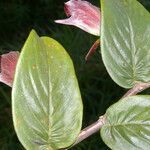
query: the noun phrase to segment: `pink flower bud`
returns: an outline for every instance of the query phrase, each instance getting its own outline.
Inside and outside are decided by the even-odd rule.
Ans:
[[[100,35],[100,9],[97,7],[86,1],[78,0],[71,0],[67,2],[66,1],[64,8],[66,14],[69,18],[68,19],[58,20],[54,21],[57,23],[69,25],[73,25],[78,27],[85,31],[94,35]]]
[[[15,72],[16,66],[19,56],[19,52],[11,51],[13,52],[10,52],[6,54],[1,55],[0,58],[0,82],[2,82],[10,86],[12,86],[13,81]]]

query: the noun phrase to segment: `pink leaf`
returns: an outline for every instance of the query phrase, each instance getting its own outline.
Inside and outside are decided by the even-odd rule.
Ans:
[[[10,52],[6,54],[1,55],[0,58],[0,82],[2,82],[10,86],[12,86],[13,81],[15,72],[16,66],[19,56],[19,52],[11,51],[13,52]]]
[[[66,1],[64,8],[66,14],[69,18],[68,19],[58,20],[54,21],[57,23],[69,25],[73,25],[80,28],[85,31],[97,36],[100,35],[100,12],[99,8],[86,1],[78,0],[71,0],[67,2]]]

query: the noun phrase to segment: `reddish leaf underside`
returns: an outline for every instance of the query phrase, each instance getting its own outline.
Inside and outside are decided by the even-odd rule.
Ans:
[[[0,82],[2,82],[8,85],[8,86],[12,86],[13,81],[15,72],[16,66],[19,56],[19,52],[15,51],[11,51],[13,52],[10,52],[6,54],[1,55],[0,58]]]

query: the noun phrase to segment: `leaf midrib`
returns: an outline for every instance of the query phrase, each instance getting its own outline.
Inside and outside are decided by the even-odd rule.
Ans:
[[[51,80],[51,73],[49,65],[50,66],[49,64],[48,69],[48,113],[49,113],[48,117],[49,115],[48,120],[48,142],[47,140],[48,144],[48,146],[51,142],[49,141],[53,140],[51,138],[51,131],[52,119],[51,117],[52,111],[50,111],[54,109],[50,109],[50,107],[54,107],[52,105],[52,94],[51,96],[50,91],[52,91]],[[49,63],[49,56],[48,58],[49,54],[49,51],[48,53],[47,48],[45,48],[46,50],[46,55],[47,59],[46,60],[48,65]],[[44,40],[41,39],[41,40],[44,44],[44,47],[46,47],[46,45],[44,41]]]

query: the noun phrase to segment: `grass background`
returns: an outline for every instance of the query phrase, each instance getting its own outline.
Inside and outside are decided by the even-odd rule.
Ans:
[[[93,42],[97,39],[95,37],[81,30],[74,27],[55,24],[53,20],[62,18],[66,17],[63,11],[63,6],[64,0],[0,0],[0,54],[2,54],[14,50],[18,50],[20,51],[31,29],[35,29],[40,36],[44,35],[49,36],[55,39],[61,43],[65,48],[68,52],[73,60],[80,87],[84,105],[84,110],[83,127],[85,127],[97,120],[100,115],[104,114],[107,108],[112,104],[118,100],[126,91],[125,89],[121,88],[113,82],[106,71],[104,66],[101,60],[101,56],[99,50],[98,50],[87,64],[85,61],[85,56]],[[0,150],[20,150],[24,149],[17,139],[13,126],[12,120],[11,109],[11,88],[3,84],[0,84]],[[98,133],[97,133],[76,146],[71,150],[105,150],[109,149],[102,141]],[[150,0],[141,0],[140,2],[150,11]],[[99,6],[99,0],[91,0],[92,3]],[[148,89],[145,93],[150,93]]]

